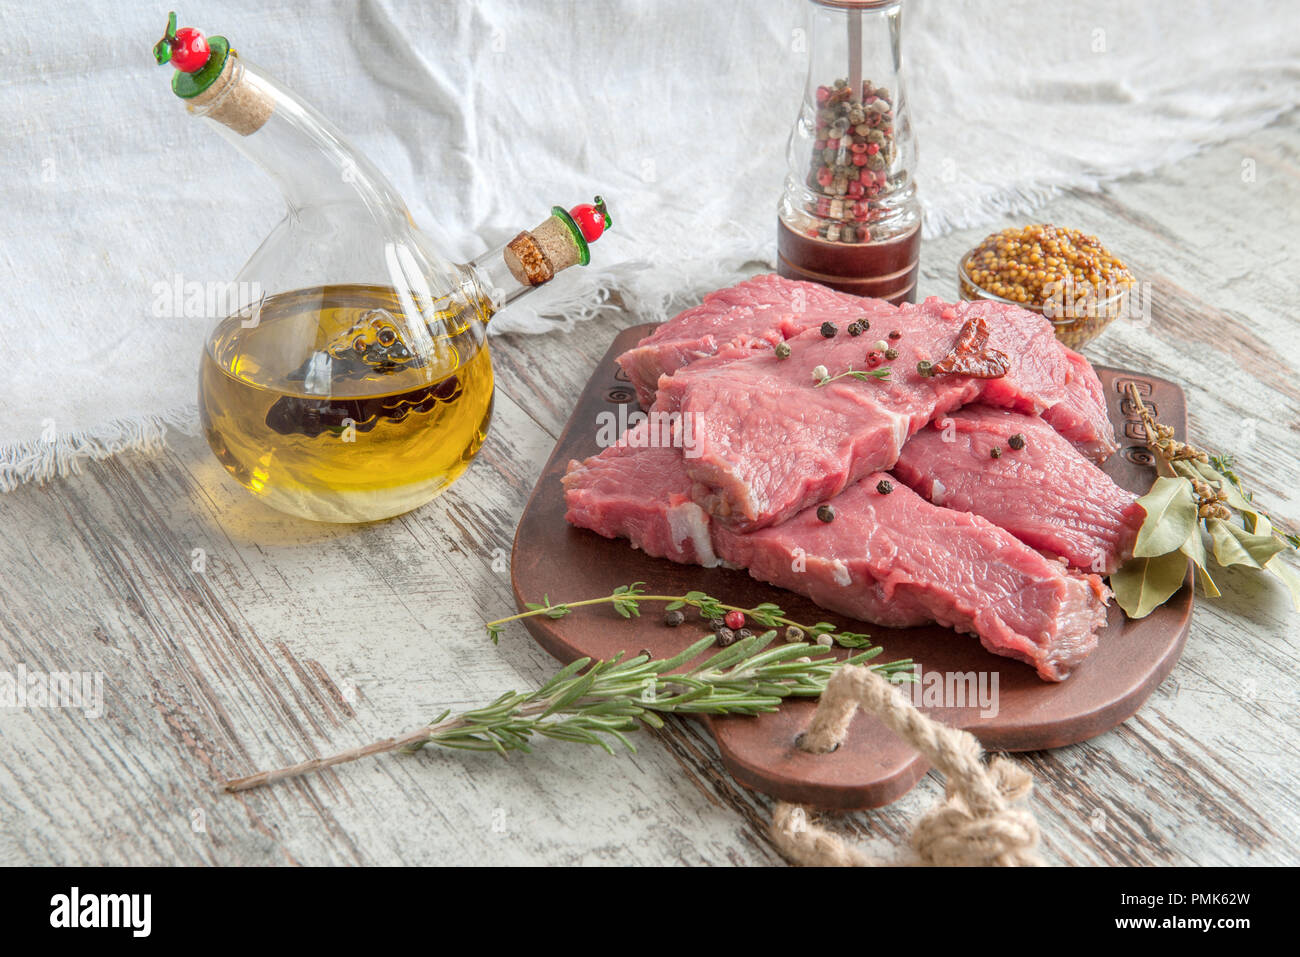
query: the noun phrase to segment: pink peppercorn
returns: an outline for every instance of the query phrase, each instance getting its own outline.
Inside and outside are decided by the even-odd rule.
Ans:
[[[734,630],[744,627],[745,621],[745,617],[743,613],[736,610],[732,610],[726,614],[725,619],[726,626]]]
[[[881,365],[883,361],[883,354],[877,351],[873,350],[867,353],[866,360],[868,367],[874,369]]]
[[[852,198],[857,199],[864,195],[865,189],[860,181],[854,181],[847,184],[847,195]]]
[[[859,200],[853,204],[852,209],[853,218],[858,221],[862,221],[866,219],[869,211],[869,204],[865,201]]]
[[[866,154],[856,154],[852,156],[853,165],[860,167],[866,165],[868,160]]]
[[[829,101],[831,94],[831,90],[825,86],[819,86],[816,92],[816,100],[819,106],[823,106]]]
[[[826,148],[836,150],[839,148],[840,140],[839,138],[827,138],[826,143]]]
[[[823,167],[818,171],[817,178],[819,185],[826,187],[830,186],[833,181],[833,172],[827,167]]]
[[[866,147],[866,152],[870,155],[876,155],[880,150],[880,146],[876,143],[869,143]]]

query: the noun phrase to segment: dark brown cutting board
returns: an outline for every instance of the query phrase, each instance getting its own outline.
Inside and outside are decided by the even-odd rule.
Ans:
[[[603,596],[622,584],[643,580],[651,594],[680,594],[695,589],[744,608],[773,600],[795,621],[833,621],[848,630],[868,633],[885,649],[879,661],[911,657],[927,672],[975,672],[998,677],[998,714],[981,716],[979,707],[923,709],[941,721],[971,730],[988,749],[1018,751],[1057,747],[1085,740],[1112,728],[1132,716],[1175,665],[1188,633],[1192,604],[1191,577],[1170,601],[1145,619],[1131,622],[1114,604],[1096,650],[1064,684],[1043,683],[1029,666],[984,652],[977,639],[936,626],[901,629],[883,628],[829,614],[804,597],[754,581],[745,572],[680,565],[566,524],[561,478],[569,461],[597,454],[598,414],[639,409],[633,389],[613,359],[654,328],[645,324],[620,333],[590,379],[534,490],[518,526],[512,556],[512,580],[519,609],[547,594],[555,601]],[[755,717],[706,718],[729,770],[743,784],[783,799],[829,809],[880,807],[902,796],[928,770],[925,762],[870,715],[858,715],[844,744],[831,755],[811,755],[796,748],[795,739],[810,719],[816,701],[791,699],[776,713]],[[662,605],[646,604],[641,619],[623,620],[608,606],[580,609],[561,619],[531,618],[525,624],[539,643],[564,663],[585,656],[600,659],[647,650],[656,657],[668,657],[707,633],[692,612],[686,624],[674,630],[662,625]],[[1128,382],[1136,382],[1145,402],[1182,437],[1187,423],[1182,389],[1168,380],[1098,367],[1121,447],[1105,469],[1121,485],[1140,494],[1148,490],[1155,476],[1151,456],[1142,441],[1142,427],[1123,392]]]

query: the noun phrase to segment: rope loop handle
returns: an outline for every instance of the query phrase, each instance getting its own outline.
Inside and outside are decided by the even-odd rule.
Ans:
[[[917,860],[880,861],[849,845],[836,835],[811,821],[803,807],[780,802],[774,810],[770,833],[782,854],[794,864],[817,866],[878,866],[894,864],[933,866],[1041,866],[1037,850],[1041,834],[1035,816],[1021,804],[1032,791],[1032,777],[1025,769],[1000,756],[985,763],[981,746],[973,734],[946,726],[925,716],[890,683],[864,666],[843,666],[831,678],[799,746],[808,752],[826,754],[840,746],[859,707],[872,714],[919,752],[945,776],[945,801],[929,810],[914,826],[911,842]]]

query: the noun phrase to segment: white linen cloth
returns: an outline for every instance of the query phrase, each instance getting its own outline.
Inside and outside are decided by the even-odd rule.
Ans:
[[[572,271],[492,321],[495,331],[541,331],[594,314],[612,289],[649,320],[735,277],[745,262],[774,259],[775,206],[785,169],[785,142],[798,110],[806,67],[803,34],[806,0],[663,0],[298,3],[192,1],[178,9],[180,24],[229,37],[235,47],[318,108],[387,175],[446,255],[461,262],[544,217],[551,204],[573,205],[601,192],[609,201],[616,228],[594,248],[593,266]],[[194,428],[197,367],[209,320],[154,315],[157,284],[230,279],[282,214],[271,182],[183,110],[149,51],[165,26],[165,7],[72,2],[57,5],[0,0],[0,199],[5,219],[0,248],[0,489],[74,470],[83,459],[159,443],[169,427]],[[1203,147],[1262,126],[1293,105],[1300,78],[1300,16],[1295,5],[1249,0],[1095,0],[1066,4],[1045,0],[905,0],[903,35],[908,89],[920,146],[919,181],[928,235],[1031,209],[1062,188],[1095,189],[1111,178],[1152,170]]]

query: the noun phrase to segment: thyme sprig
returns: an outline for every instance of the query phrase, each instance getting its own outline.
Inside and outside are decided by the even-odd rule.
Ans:
[[[1274,527],[1272,520],[1254,501],[1254,496],[1243,487],[1231,455],[1214,455],[1175,438],[1172,427],[1159,423],[1132,383],[1127,392],[1144,425],[1147,445],[1155,455],[1158,475],[1149,493],[1138,500],[1146,514],[1134,546],[1134,556],[1109,579],[1117,601],[1130,617],[1143,617],[1170,598],[1182,584],[1188,559],[1192,560],[1205,593],[1212,598],[1221,594],[1209,570],[1211,557],[1221,567],[1238,565],[1271,573],[1289,588],[1294,603],[1300,611],[1300,576],[1284,562],[1282,552],[1300,549],[1300,535]],[[1209,537],[1209,548],[1202,534],[1202,527]]]
[[[814,387],[819,388],[839,379],[847,377],[852,377],[861,381],[876,380],[889,380],[892,370],[886,365],[873,370],[855,370],[851,366],[845,371],[835,375],[831,375],[825,366],[817,366],[813,372],[815,383]]]
[[[777,634],[772,630],[740,640],[683,672],[672,674],[708,649],[716,639],[708,635],[669,659],[656,660],[644,655],[600,661],[582,658],[571,663],[533,692],[507,692],[487,706],[453,715],[448,709],[428,724],[407,734],[282,768],[227,781],[224,786],[228,792],[243,791],[377,754],[398,751],[409,753],[431,745],[462,750],[495,752],[503,756],[512,751],[530,752],[534,736],[598,746],[613,755],[615,742],[634,752],[636,747],[625,735],[643,727],[662,728],[662,714],[755,715],[777,711],[785,698],[820,696],[832,674],[844,664],[862,664],[880,651],[878,647],[840,661],[830,654],[811,658],[823,649],[806,643],[772,644]],[[909,661],[872,666],[897,684],[915,679]]]
[[[486,623],[487,636],[496,644],[504,626],[513,621],[539,616],[557,619],[564,617],[576,608],[601,604],[611,604],[616,612],[625,618],[640,617],[640,602],[662,602],[666,612],[690,606],[698,609],[702,620],[723,617],[729,611],[739,611],[764,628],[794,627],[799,629],[814,642],[823,635],[828,635],[840,646],[852,649],[871,647],[870,635],[838,629],[833,623],[821,621],[811,625],[802,624],[787,617],[783,609],[774,603],[765,602],[753,607],[726,604],[701,591],[690,591],[683,595],[651,595],[645,593],[645,582],[635,582],[629,585],[619,585],[610,595],[553,605],[547,595],[540,603],[525,603],[527,611]],[[876,645],[872,655],[882,650]]]

